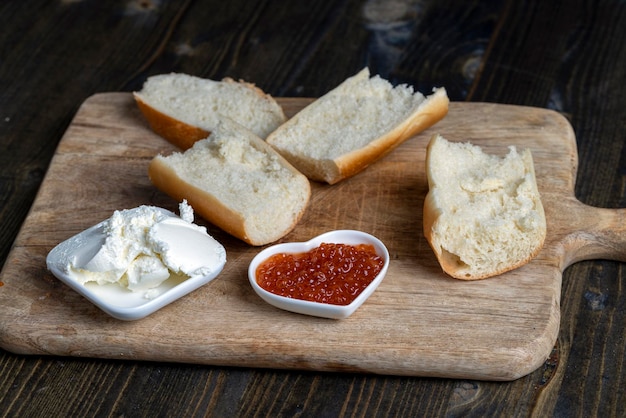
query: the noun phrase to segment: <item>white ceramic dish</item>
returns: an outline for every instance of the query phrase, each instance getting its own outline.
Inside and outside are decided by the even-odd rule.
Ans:
[[[353,230],[335,230],[320,235],[306,242],[282,243],[266,248],[256,255],[249,265],[248,274],[250,283],[255,292],[266,302],[281,309],[297,313],[320,317],[335,319],[347,318],[369,298],[379,285],[385,276],[389,265],[389,254],[385,245],[377,238],[364,232]],[[384,262],[383,268],[378,275],[370,284],[354,301],[347,305],[336,305],[309,301],[281,296],[265,290],[258,285],[256,278],[256,271],[259,265],[270,256],[279,253],[298,253],[307,252],[323,243],[340,243],[352,245],[363,244],[370,244],[374,246],[377,254],[383,258]]]
[[[51,250],[46,259],[48,269],[60,280],[105,312],[113,317],[123,320],[137,320],[151,314],[185,295],[210,282],[220,274],[225,264],[225,259],[210,275],[193,277],[184,280],[171,278],[166,280],[161,285],[149,291],[156,296],[146,298],[146,291],[133,292],[116,284],[99,285],[95,283],[81,284],[65,272],[65,260],[73,256],[72,251],[77,252],[74,245],[71,245],[71,240],[82,239],[89,239],[93,236],[99,234],[105,221],[96,225],[59,244]],[[177,216],[171,212],[161,209],[165,213],[172,216]]]

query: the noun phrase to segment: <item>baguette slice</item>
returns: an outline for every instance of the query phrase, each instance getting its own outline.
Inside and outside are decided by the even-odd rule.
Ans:
[[[293,229],[305,211],[311,192],[309,180],[294,168],[264,141],[235,123],[222,121],[216,127],[210,136],[195,143],[192,148],[166,156],[158,155],[149,164],[149,177],[155,186],[178,201],[186,199],[196,212],[205,219],[232,235],[252,245],[262,245],[278,240]]]
[[[528,263],[542,248],[546,235],[546,220],[536,181],[532,156],[530,150],[526,149],[520,155],[514,146],[509,147],[509,154],[502,158],[484,153],[480,147],[467,143],[451,143],[439,135],[433,135],[427,148],[426,167],[429,189],[424,205],[424,234],[444,271],[455,279],[470,280],[483,279],[503,273]]]
[[[270,96],[252,84],[241,81],[237,82],[230,78],[224,78],[221,82],[178,73],[171,73],[148,77],[140,92],[133,92],[136,103],[153,130],[167,140],[183,150],[189,148],[197,141],[207,137],[221,119],[229,118],[249,129],[263,139],[280,125],[286,121],[286,117],[280,105]]]
[[[434,89],[433,95],[427,97],[406,85],[392,86],[389,82],[378,76],[370,77],[369,69],[365,68],[357,74],[347,79],[337,87],[309,105],[268,136],[266,140],[300,171],[313,180],[334,184],[359,172],[409,138],[435,124],[447,114],[449,101],[445,88]]]

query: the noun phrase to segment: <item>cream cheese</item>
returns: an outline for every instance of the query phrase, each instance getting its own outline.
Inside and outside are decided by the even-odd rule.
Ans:
[[[93,282],[101,285],[115,283],[133,292],[146,291],[146,297],[155,297],[155,292],[150,290],[159,286],[171,277],[182,279],[210,275],[217,269],[221,269],[226,259],[225,249],[221,244],[208,234],[206,228],[193,223],[193,210],[184,200],[180,206],[181,217],[163,209],[151,206],[141,206],[136,208],[117,211],[107,220],[78,236],[67,247],[67,259],[63,261],[65,273],[81,284]]]

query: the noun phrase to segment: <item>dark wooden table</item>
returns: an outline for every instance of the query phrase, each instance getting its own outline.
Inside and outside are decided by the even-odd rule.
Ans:
[[[318,97],[366,65],[394,83],[410,83],[423,92],[435,86],[446,86],[451,100],[496,102],[554,109],[567,117],[576,131],[580,162],[575,196],[588,205],[611,208],[626,207],[626,7],[624,0],[486,1],[445,0],[347,1],[267,1],[61,0],[57,1],[1,1],[0,5],[0,266],[5,261],[36,194],[57,145],[81,103],[96,92],[137,90],[148,75],[176,71],[216,79],[228,76],[253,82],[274,96]],[[625,416],[626,410],[626,273],[623,263],[601,260],[577,263],[566,270],[563,277],[561,331],[552,355],[543,367],[523,378],[507,383],[460,380],[286,371],[90,359],[23,356],[0,350],[0,416],[147,416],[582,416]]]

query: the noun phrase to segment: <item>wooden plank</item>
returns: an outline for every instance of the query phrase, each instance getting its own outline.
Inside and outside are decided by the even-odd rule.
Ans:
[[[536,370],[550,353],[558,333],[562,270],[574,261],[600,257],[625,260],[623,210],[594,209],[579,203],[573,195],[577,164],[575,137],[567,121],[555,112],[534,108],[482,103],[452,103],[449,115],[437,126],[407,142],[359,175],[333,186],[314,183],[310,207],[298,226],[284,241],[303,241],[330,229],[349,228],[370,232],[387,243],[392,259],[388,275],[371,298],[349,319],[337,321],[299,315],[272,308],[255,295],[246,280],[247,265],[260,248],[251,247],[208,225],[209,232],[225,245],[229,259],[223,273],[213,282],[144,319],[132,322],[121,322],[106,315],[56,279],[45,268],[45,255],[59,242],[110,216],[114,210],[148,204],[177,211],[177,203],[151,186],[146,174],[150,159],[159,152],[171,152],[174,148],[149,130],[128,93],[105,93],[92,96],[83,104],[58,147],[41,188],[0,276],[0,305],[5,308],[0,320],[0,346],[16,353],[162,361],[220,365],[431,376],[499,380],[511,380]],[[422,207],[427,188],[424,170],[425,144],[435,131],[452,140],[469,140],[494,153],[506,154],[508,146],[531,147],[548,221],[548,239],[540,255],[528,265],[498,277],[478,282],[462,282],[443,275],[421,231]],[[293,115],[311,99],[279,99],[288,114]]]

